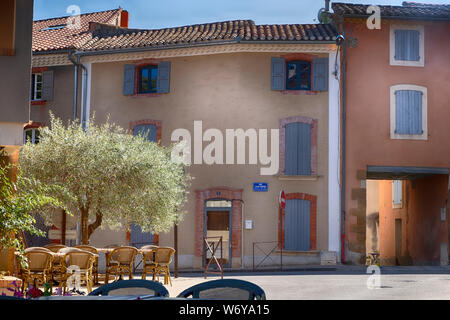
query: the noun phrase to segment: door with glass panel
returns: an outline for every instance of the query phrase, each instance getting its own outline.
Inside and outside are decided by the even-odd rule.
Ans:
[[[231,225],[231,211],[232,213],[231,201],[225,200],[210,200],[206,202],[205,211],[204,236],[210,245],[212,250],[216,249],[215,252],[215,256],[222,266],[223,267],[227,267],[231,266],[231,234],[232,230]],[[209,260],[212,259],[212,254],[209,250],[205,250],[204,258],[204,265],[208,264]],[[213,260],[210,264],[213,268],[216,264]]]

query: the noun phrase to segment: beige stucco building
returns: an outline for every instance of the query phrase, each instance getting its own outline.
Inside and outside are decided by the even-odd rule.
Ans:
[[[91,37],[72,51],[71,58],[83,72],[78,78],[77,115],[88,125],[88,115],[95,115],[97,123],[108,119],[136,134],[147,129],[149,138],[166,146],[178,141],[180,135],[190,140],[191,153],[188,174],[193,177],[184,209],[185,215],[178,227],[178,265],[180,269],[200,269],[209,257],[205,252],[204,238],[222,236],[222,254],[217,254],[227,268],[251,268],[264,260],[265,254],[275,249],[270,259],[266,259],[261,265],[278,265],[283,251],[283,265],[320,264],[322,252],[332,252],[339,258],[339,118],[338,91],[339,83],[336,34],[331,25],[256,25],[252,20],[224,22],[158,30],[131,30],[112,23],[89,23]],[[62,118],[72,118],[74,101],[74,73],[51,62],[52,55],[34,54],[33,67],[55,70],[53,100],[45,106]],[[120,230],[97,229],[91,237],[91,244],[100,247],[113,244],[139,246],[151,243],[174,247],[174,233],[154,235],[144,234],[133,224]],[[33,121],[43,123],[48,122],[47,109],[32,109]],[[282,189],[286,194],[286,208],[279,213],[279,194]],[[240,128],[243,145],[233,136]],[[56,77],[69,80],[64,85]]]

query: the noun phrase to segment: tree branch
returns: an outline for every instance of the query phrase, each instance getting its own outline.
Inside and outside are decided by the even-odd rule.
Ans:
[[[99,209],[96,212],[96,219],[93,223],[88,226],[88,237],[90,237],[95,230],[99,227],[101,226],[102,222],[102,218],[103,216]]]

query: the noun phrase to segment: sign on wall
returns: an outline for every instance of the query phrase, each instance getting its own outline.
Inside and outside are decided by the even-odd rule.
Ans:
[[[257,183],[253,183],[253,191],[256,192],[268,192],[268,183],[255,182]]]

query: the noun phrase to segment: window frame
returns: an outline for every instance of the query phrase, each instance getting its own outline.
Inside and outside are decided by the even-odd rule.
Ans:
[[[42,97],[43,91],[43,73],[41,72],[35,72],[37,73],[32,73],[31,86],[31,95],[30,99],[32,102],[35,101],[43,101]],[[37,85],[39,82],[37,81],[37,77],[40,76],[41,78],[40,82],[41,86],[41,88],[40,90],[37,90]],[[41,96],[40,98],[37,98],[37,92],[39,91]]]
[[[35,144],[39,143],[40,139],[40,134],[38,135],[37,142],[36,141],[36,132],[41,128],[39,127],[32,127],[24,129],[24,143],[25,145],[28,141],[27,140],[27,132],[30,132],[31,130],[32,134],[31,141],[29,141],[33,144]]]
[[[149,64],[147,65],[141,66],[137,68],[138,70],[138,75],[137,73],[138,81],[138,85],[136,94],[154,94],[158,93],[158,65],[153,64]],[[142,74],[143,70],[148,70],[149,74],[149,91],[146,91],[142,90]],[[156,70],[156,85],[154,89],[155,90],[150,90],[151,76],[152,70]]]
[[[392,205],[393,209],[399,209],[403,208],[403,181],[401,180],[393,180],[392,183]],[[394,201],[396,200],[395,194],[396,196],[396,191],[400,192],[399,193],[399,198],[400,198],[399,202]],[[399,185],[399,191],[396,187],[396,183],[400,184]]]
[[[302,60],[288,60],[290,61],[286,61],[286,67],[285,65],[286,70],[285,81],[285,90],[292,91],[311,91],[312,89],[312,64],[310,61]],[[289,67],[288,69],[289,64],[296,64],[299,66],[304,65],[308,65],[309,69],[307,73],[308,84],[308,88],[301,88],[301,86],[300,82],[305,72],[298,72],[297,75],[298,86],[295,88],[288,88],[289,76]]]
[[[424,27],[423,25],[404,25],[394,24],[390,26],[390,66],[401,66],[420,67],[424,67],[424,60],[425,56],[424,43],[425,42]],[[395,30],[413,30],[419,32],[419,60],[417,61],[401,60],[397,60],[395,57],[396,45]]]
[[[399,85],[394,85],[390,87],[390,139],[395,139],[418,140],[428,140],[427,111],[427,88],[422,86],[406,84],[401,84]],[[396,133],[396,91],[401,91],[404,90],[409,90],[418,91],[422,92],[422,134],[400,134]]]

